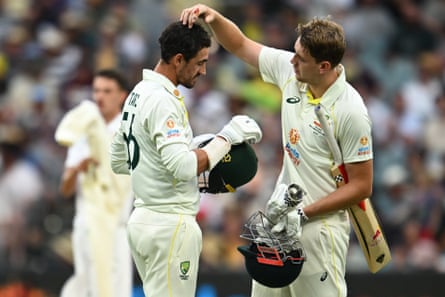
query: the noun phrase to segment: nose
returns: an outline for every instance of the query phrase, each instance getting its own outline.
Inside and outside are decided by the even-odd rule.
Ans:
[[[199,73],[202,75],[206,75],[206,67],[204,64],[200,69]]]

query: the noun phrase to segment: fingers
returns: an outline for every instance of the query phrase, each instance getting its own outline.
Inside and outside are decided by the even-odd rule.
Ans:
[[[200,15],[204,12],[201,5],[196,5],[189,8],[184,9],[181,14],[180,19],[181,22],[182,20],[183,25],[188,25],[188,26],[190,29],[193,25],[198,19]]]
[[[88,169],[90,165],[96,166],[100,163],[98,161],[90,157],[85,159],[78,165],[78,170],[81,171],[86,172]]]
[[[282,231],[286,229],[287,226],[285,225],[287,224],[283,218],[282,220],[272,227],[271,232],[274,234],[278,234],[282,232]]]

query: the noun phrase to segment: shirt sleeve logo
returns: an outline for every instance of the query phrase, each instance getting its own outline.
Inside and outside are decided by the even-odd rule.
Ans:
[[[172,119],[168,119],[166,123],[166,126],[171,129],[175,127],[175,123]]]
[[[173,119],[168,119],[166,122],[167,129],[166,134],[167,138],[177,137],[181,136],[181,132],[177,127],[176,129],[176,124]]]
[[[361,147],[358,150],[358,154],[359,156],[363,155],[367,155],[370,154],[370,150],[368,138],[365,136],[364,136],[360,138],[360,143]]]
[[[365,136],[364,136],[360,138],[360,141],[361,145],[365,146],[366,145],[368,144],[368,138]]]

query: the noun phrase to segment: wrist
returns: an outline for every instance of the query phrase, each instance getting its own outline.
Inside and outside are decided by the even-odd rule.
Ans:
[[[208,169],[209,170],[213,169],[224,156],[229,152],[231,148],[231,144],[222,137],[218,135],[218,136],[215,137],[205,146],[201,149],[206,152],[209,164]]]

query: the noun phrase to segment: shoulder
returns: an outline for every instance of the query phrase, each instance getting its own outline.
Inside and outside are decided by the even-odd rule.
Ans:
[[[263,61],[279,59],[287,59],[290,65],[290,59],[292,58],[293,54],[292,52],[284,50],[271,47],[264,46],[261,51],[260,54],[259,59],[260,63]]]
[[[338,104],[342,106],[344,111],[345,110],[353,113],[360,112],[367,112],[367,108],[361,95],[351,84],[347,83],[346,84],[346,86],[343,95],[339,101]]]
[[[367,108],[364,102],[362,97],[355,88],[354,88],[348,83],[343,94],[335,104],[334,110],[334,116],[339,125],[343,124],[348,126],[353,123],[356,125],[363,122],[366,126],[370,123],[370,119]]]

